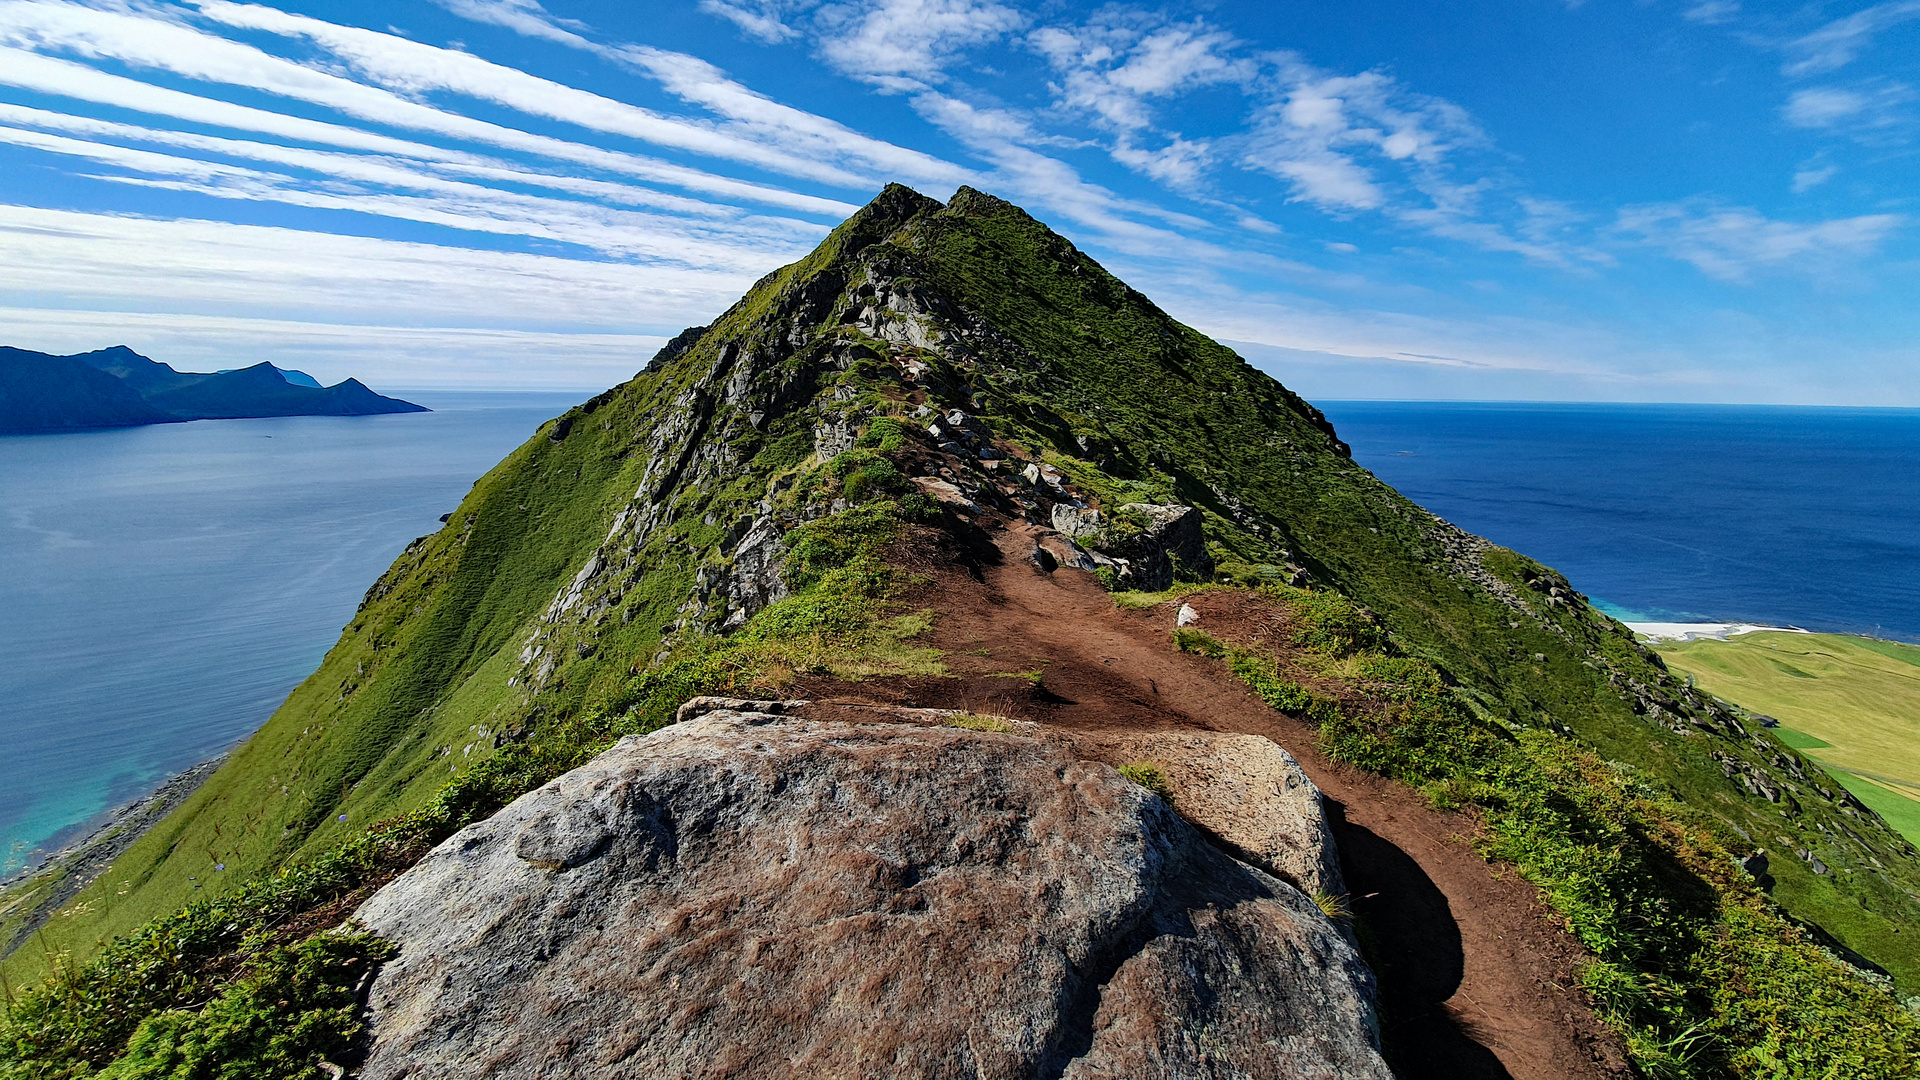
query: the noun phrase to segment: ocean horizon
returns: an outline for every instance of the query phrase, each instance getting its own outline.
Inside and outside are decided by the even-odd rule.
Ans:
[[[544,422],[588,393],[393,390],[438,412],[384,417],[215,421],[69,434],[0,437],[0,494],[8,513],[0,538],[0,604],[13,616],[0,626],[0,722],[14,751],[0,783],[0,875],[11,871],[174,774],[227,749],[258,727],[324,656],[366,589],[413,537],[435,530],[475,480]],[[1559,569],[1609,613],[1628,621],[1750,622],[1920,640],[1920,503],[1902,479],[1920,472],[1920,411],[1734,406],[1319,401],[1360,464],[1444,518]]]
[[[1438,516],[1563,572],[1603,610],[1624,622],[1750,623],[1920,642],[1920,471],[1920,409],[1832,406],[1334,400],[1317,402],[1353,450],[1354,460]]]

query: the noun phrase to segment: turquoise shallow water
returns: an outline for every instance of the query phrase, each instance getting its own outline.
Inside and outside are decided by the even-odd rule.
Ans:
[[[61,435],[0,437],[0,739],[0,874],[17,867],[38,846],[229,746],[256,728],[325,655],[368,586],[412,538],[435,530],[476,479],[548,419],[589,394],[425,393],[406,395],[436,412],[372,417],[213,421]]]

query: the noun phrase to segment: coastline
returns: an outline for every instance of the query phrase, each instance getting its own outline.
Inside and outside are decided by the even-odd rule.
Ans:
[[[154,790],[109,812],[105,820],[81,837],[44,856],[0,882],[0,956],[3,961],[29,939],[55,912],[91,883],[129,847],[199,789],[229,756],[227,751],[164,779]]]
[[[1794,626],[1776,626],[1746,623],[1682,622],[1626,622],[1625,624],[1641,638],[1651,641],[1669,641],[1684,642],[1707,639],[1724,641],[1732,637],[1755,632],[1770,632],[1811,634],[1815,632]]]

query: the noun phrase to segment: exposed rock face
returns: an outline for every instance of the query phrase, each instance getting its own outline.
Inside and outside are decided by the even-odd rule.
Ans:
[[[1115,762],[1149,760],[1163,767],[1172,784],[1175,803],[1181,815],[1234,850],[1242,859],[1306,892],[1340,896],[1346,892],[1320,792],[1292,756],[1268,739],[1250,735],[1197,731],[1122,735],[1080,734],[1065,736],[1077,752]]]
[[[1098,537],[1106,527],[1104,517],[1098,509],[1078,508],[1066,503],[1056,503],[1051,512],[1051,521],[1055,529],[1076,541]]]
[[[1158,554],[1159,558],[1147,557],[1157,575],[1161,563],[1166,563],[1166,584],[1152,586],[1156,589],[1170,587],[1177,569],[1203,580],[1212,575],[1213,563],[1207,551],[1202,528],[1203,516],[1197,508],[1177,505],[1129,504],[1121,509],[1143,515],[1149,523],[1141,539]]]
[[[1155,797],[1103,766],[1022,736],[903,724],[832,723],[722,710],[619,744],[596,760],[456,835],[364,905],[359,918],[402,948],[371,988],[373,1046],[363,1074],[372,1080],[460,1077],[888,1076],[963,1077],[1389,1077],[1374,1044],[1370,972],[1314,905],[1290,885],[1223,854]]]
[[[1135,503],[1121,507],[1123,514],[1144,521],[1144,527],[1119,536],[1099,511],[1058,504],[1050,512],[1053,528],[1090,548],[1096,563],[1113,569],[1118,586],[1152,592],[1169,588],[1178,577],[1205,580],[1215,569],[1205,543],[1202,512],[1190,506]]]

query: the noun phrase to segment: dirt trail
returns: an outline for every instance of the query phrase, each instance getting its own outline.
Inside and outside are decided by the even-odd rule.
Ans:
[[[1409,788],[1329,761],[1318,751],[1314,730],[1271,709],[1213,661],[1179,652],[1171,644],[1172,611],[1121,611],[1090,576],[1069,569],[1045,574],[1028,562],[1032,531],[1019,524],[991,535],[1000,557],[983,550],[982,583],[951,566],[933,567],[927,602],[942,611],[933,635],[957,677],[809,686],[824,713],[862,701],[994,712],[1084,731],[1195,728],[1266,735],[1295,756],[1328,798],[1353,909],[1364,926],[1381,985],[1383,1021],[1390,1059],[1402,1080],[1469,1078],[1568,1080],[1630,1076],[1618,1040],[1593,1018],[1573,980],[1584,953],[1538,902],[1530,885],[1490,868],[1467,839],[1478,827],[1471,818],[1431,810]],[[1231,593],[1193,596],[1202,624],[1235,618]]]

